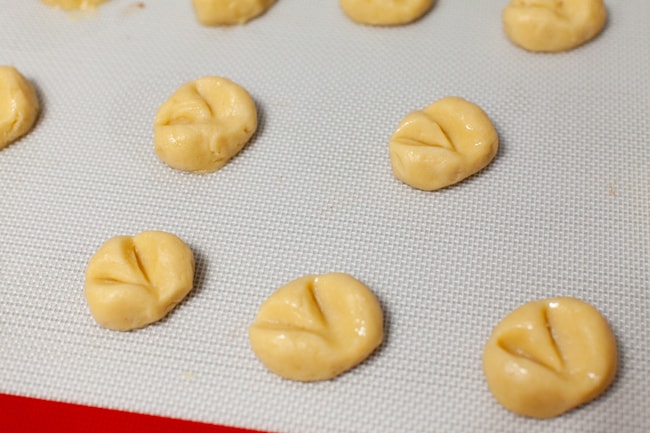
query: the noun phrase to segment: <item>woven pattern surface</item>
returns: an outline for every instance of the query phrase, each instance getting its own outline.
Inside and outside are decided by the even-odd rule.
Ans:
[[[14,64],[37,88],[44,108],[35,130],[0,154],[0,391],[280,432],[640,432],[650,431],[650,349],[650,279],[650,103],[650,3],[645,0],[608,1],[610,20],[601,36],[578,50],[554,55],[528,53],[510,44],[501,30],[503,0],[440,1],[428,15],[412,25],[396,28],[367,28],[347,20],[335,0],[280,0],[265,16],[237,28],[203,28],[196,22],[190,1],[112,0],[93,13],[69,14],[33,1],[0,0],[0,64]],[[556,419],[543,422],[514,416],[498,405],[488,391],[481,370],[482,348],[494,324],[523,302],[549,296],[575,296],[594,304],[611,323],[620,347],[621,367],[615,383],[601,399]],[[302,385],[268,374],[249,348],[246,330],[261,303],[274,289],[306,273],[348,272],[368,285],[378,296],[386,312],[387,340],[366,363],[332,381]],[[186,240],[197,257],[196,289],[164,321],[136,332],[122,333],[101,329],[90,316],[83,295],[85,265],[94,252],[108,237],[164,229]],[[153,119],[157,109],[182,83],[206,75],[226,76],[249,90],[259,108],[260,128],[250,144],[223,169],[207,176],[177,172],[158,160],[153,150]],[[460,184],[432,194],[413,190],[391,176],[387,140],[405,114],[450,94],[476,102],[492,118],[500,136],[501,150],[489,168]]]

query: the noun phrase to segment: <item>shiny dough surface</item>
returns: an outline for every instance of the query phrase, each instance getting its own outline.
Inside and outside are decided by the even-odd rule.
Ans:
[[[516,309],[505,317],[494,329],[484,349],[483,358],[483,370],[490,390],[498,402],[508,409],[520,415],[538,418],[549,418],[557,416],[597,397],[610,385],[616,374],[618,360],[616,339],[606,320],[594,306],[575,298],[561,297],[530,302]]]
[[[310,275],[299,278],[278,289],[262,305],[254,322],[249,328],[250,344],[255,354],[270,371],[284,378],[299,381],[317,381],[331,379],[352,368],[367,358],[383,342],[383,314],[379,301],[367,287],[350,275],[341,273],[332,273],[320,275]]]

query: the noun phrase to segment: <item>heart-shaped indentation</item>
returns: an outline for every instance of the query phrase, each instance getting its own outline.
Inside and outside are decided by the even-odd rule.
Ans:
[[[514,357],[521,357],[537,364],[558,374],[562,374],[565,366],[561,351],[555,336],[555,330],[550,322],[547,308],[541,308],[537,314],[528,317],[527,321],[509,329],[504,330],[500,335],[497,341],[497,345]]]
[[[254,326],[259,330],[272,330],[282,332],[301,332],[312,333],[324,338],[328,338],[327,322],[323,306],[319,300],[321,290],[316,291],[315,277],[307,276],[298,283],[284,287],[281,291],[276,292],[273,296],[269,297],[263,306],[264,312],[258,316]]]
[[[453,151],[455,150],[454,146],[447,134],[437,122],[427,113],[423,111],[416,111],[411,113],[402,121],[391,139],[405,146],[424,146],[437,147]]]

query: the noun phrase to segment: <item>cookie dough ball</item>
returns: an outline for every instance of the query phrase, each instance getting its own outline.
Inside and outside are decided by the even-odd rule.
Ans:
[[[155,150],[160,159],[172,167],[181,170],[196,172],[212,172],[222,167],[243,148],[257,129],[257,111],[253,100],[246,90],[226,78],[209,76],[184,84],[158,109],[154,124]]]
[[[593,306],[575,298],[561,297],[530,302],[514,310],[495,327],[485,347],[483,357],[483,369],[490,391],[503,406],[517,414],[537,418],[552,418],[594,399],[608,387],[615,377],[617,366],[617,348],[615,338],[607,322]]]
[[[58,7],[65,10],[72,10],[79,9],[83,10],[95,8],[100,4],[107,0],[41,0],[46,4],[51,6]]]
[[[226,25],[243,24],[262,14],[274,4],[276,0],[192,0],[197,19],[202,25],[209,26]]]
[[[10,66],[0,66],[0,149],[2,149],[11,143],[29,132],[35,123],[40,109],[39,101],[35,90],[31,84],[22,76],[18,70]]]
[[[407,24],[416,20],[423,16],[432,6],[435,0],[340,0],[340,6],[347,16],[356,22],[362,24],[382,26],[393,26]]]
[[[476,105],[459,97],[447,97],[433,103],[424,109],[412,112],[403,119],[390,139],[389,148],[390,159],[394,175],[403,182],[414,188],[431,191],[443,188],[461,181],[483,169],[492,161],[498,150],[498,135],[491,121],[482,109]]]
[[[194,273],[194,257],[189,247],[175,235],[159,231],[147,231],[134,236],[120,236],[110,239],[102,245],[89,261],[86,271],[85,296],[92,315],[101,326],[115,330],[126,331],[144,327],[161,319],[186,297],[192,288]]]
[[[262,305],[255,321],[249,328],[250,343],[255,354],[270,371],[284,378],[300,381],[317,381],[331,379],[361,363],[381,344],[383,337],[383,313],[377,298],[367,287],[350,275],[339,273],[310,275],[294,280],[271,295]]]
[[[503,27],[506,34],[513,43],[529,51],[544,52],[554,52],[570,50],[587,42],[600,33],[606,23],[607,13],[603,0],[512,0],[504,10],[502,15]]]

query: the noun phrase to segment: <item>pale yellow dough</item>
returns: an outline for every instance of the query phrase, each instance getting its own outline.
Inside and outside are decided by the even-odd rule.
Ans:
[[[35,123],[40,109],[39,101],[34,87],[21,74],[18,70],[10,66],[0,66],[0,149],[2,149],[11,143],[29,132]]]
[[[83,10],[92,9],[96,7],[107,0],[41,0],[46,4],[66,10],[73,10],[78,9]]]
[[[424,109],[412,112],[403,119],[395,131],[389,142],[389,152],[393,173],[399,179],[414,188],[431,191],[443,188],[461,181],[483,169],[492,161],[498,150],[498,135],[489,118],[480,107],[459,97],[447,97],[433,103]]]
[[[86,268],[85,296],[92,315],[101,326],[115,330],[126,331],[144,327],[161,319],[169,313],[192,290],[194,273],[194,257],[189,247],[175,235],[159,231],[147,231],[134,236],[120,236],[109,239],[91,258]]]
[[[362,24],[382,26],[393,26],[407,24],[416,20],[423,16],[432,6],[435,0],[340,0],[340,6],[347,16],[354,21]]]
[[[549,418],[557,416],[597,397],[610,385],[616,375],[618,355],[615,337],[603,316],[591,305],[575,298],[561,297],[530,302],[514,310],[495,327],[485,347],[483,357],[483,369],[490,390],[499,403],[517,414],[537,418]]]
[[[349,275],[340,273],[331,273],[322,275],[309,275],[295,280],[277,290],[263,303],[254,322],[249,329],[250,343],[255,354],[270,371],[284,378],[299,381],[317,381],[330,379],[350,369],[365,360],[383,341],[383,313],[377,298],[365,285]]]
[[[243,24],[262,14],[272,6],[276,0],[192,0],[196,16],[199,22],[204,25],[209,26]]]
[[[225,78],[209,76],[184,84],[158,110],[154,124],[154,132],[155,150],[160,159],[173,168],[195,172],[212,172],[222,167],[245,146],[257,129],[257,113],[254,101],[245,89]]]
[[[555,52],[569,50],[581,45],[592,39],[601,32],[606,22],[607,16],[607,10],[602,0],[512,0],[503,11],[502,15],[503,27],[506,34],[512,42],[526,50],[540,52]]]

